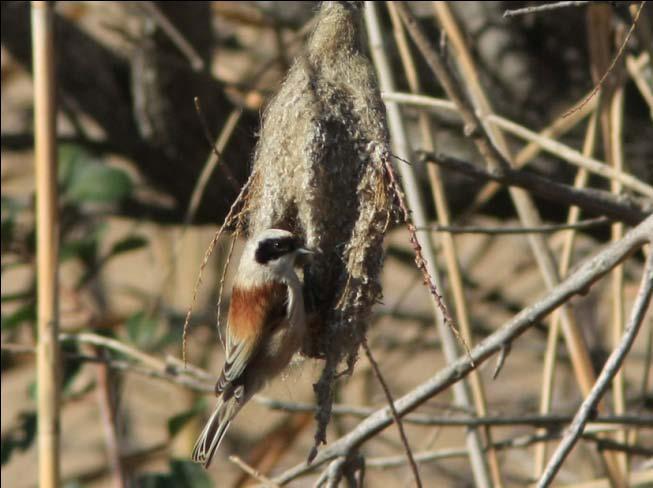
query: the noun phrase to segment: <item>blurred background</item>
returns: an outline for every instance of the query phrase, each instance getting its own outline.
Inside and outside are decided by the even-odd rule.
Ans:
[[[263,400],[251,403],[235,421],[209,472],[189,462],[190,451],[215,398],[200,385],[182,385],[173,375],[151,375],[161,364],[180,368],[182,327],[205,250],[249,173],[261,113],[310,33],[318,2],[57,2],[56,7],[60,214],[60,326],[63,333],[62,462],[65,486],[244,486],[255,481],[227,456],[234,454],[269,478],[303,461],[313,444],[314,414],[273,408]],[[28,2],[2,2],[2,108],[2,485],[29,488],[37,485],[34,345],[36,341],[32,68]],[[474,58],[480,79],[497,113],[536,132],[544,129],[587,95],[603,72],[591,51],[595,35],[605,35],[609,61],[632,22],[632,2],[604,2],[604,30],[596,34],[588,6],[506,18],[503,11],[541,2],[453,2],[449,5]],[[384,301],[376,307],[368,341],[396,399],[446,365],[433,321],[431,299],[414,264],[407,230],[399,224],[389,230],[383,281]],[[546,289],[524,234],[465,234],[454,236],[475,344],[540,297]],[[628,171],[643,182],[653,183],[652,62],[653,9],[648,4],[609,84],[623,88],[623,154]],[[481,367],[489,416],[517,417],[538,414],[548,326],[540,323],[516,342],[499,378],[492,380],[493,363]],[[474,486],[465,450],[465,427],[405,425],[414,453],[441,453],[419,465],[425,486]],[[197,300],[188,347],[188,362],[217,376],[224,357],[216,330],[216,302],[229,243],[221,242],[208,263]],[[492,228],[520,226],[506,189],[470,208],[483,185],[451,172],[442,173],[454,224]],[[574,313],[598,372],[612,348],[610,281],[604,280],[573,302]],[[535,445],[542,443],[533,425],[505,425],[492,429],[504,486],[526,486],[532,482]],[[390,427],[361,448],[368,462],[365,486],[410,486],[412,480],[395,427]],[[649,416],[653,411],[653,381],[650,373],[653,330],[650,314],[625,364],[626,413]],[[313,385],[322,369],[319,360],[299,361],[262,393],[268,398],[302,405],[314,402]],[[335,403],[374,410],[387,404],[365,356],[360,358],[352,377],[339,382]],[[596,441],[578,444],[556,481],[576,486],[605,486]],[[561,344],[552,391],[552,412],[572,416],[581,399],[566,350]],[[473,160],[476,152],[452,116],[429,114],[438,151]],[[579,231],[570,262],[590,256],[611,239],[609,224]],[[528,168],[542,175],[572,184],[576,168],[549,154],[537,154]],[[410,91],[386,6],[378,8],[400,92]],[[407,2],[435,43],[447,45],[432,2]],[[653,431],[641,427],[634,442],[649,449],[629,455],[629,471],[650,474]],[[470,414],[445,391],[418,410],[439,418]],[[624,263],[623,295],[626,312],[635,297],[642,268],[641,254]],[[350,431],[362,418],[352,409],[335,412],[327,435],[330,442]],[[442,98],[444,92],[412,45],[423,94]],[[581,151],[587,124],[579,123],[551,136]],[[534,199],[546,223],[564,223],[568,207]],[[414,148],[420,148],[418,109],[407,107],[402,111]],[[214,156],[209,140],[217,139],[222,159],[206,180],[200,176]],[[561,253],[565,231],[544,234],[554,254]],[[226,275],[223,312],[227,311],[233,270]],[[604,136],[599,135],[595,157],[605,162]],[[437,224],[434,203],[424,198],[428,216]],[[547,433],[556,440],[565,424],[552,424]],[[607,181],[591,177],[589,185],[609,190]],[[440,267],[445,267],[437,233],[433,233]],[[289,485],[312,486],[318,473]],[[423,189],[430,190],[426,169],[419,167]],[[511,138],[516,153],[526,142]],[[231,263],[238,263],[239,241]]]

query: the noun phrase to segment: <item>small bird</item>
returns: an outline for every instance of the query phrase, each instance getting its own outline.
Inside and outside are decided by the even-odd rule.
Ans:
[[[271,379],[282,371],[302,345],[306,327],[306,320],[301,282],[295,271],[295,267],[307,262],[313,252],[303,247],[300,240],[290,232],[278,229],[267,229],[250,239],[246,244],[241,258],[233,287],[226,331],[226,355],[223,370],[215,387],[218,403],[197,441],[192,454],[192,460],[208,468],[233,419],[244,405]]]

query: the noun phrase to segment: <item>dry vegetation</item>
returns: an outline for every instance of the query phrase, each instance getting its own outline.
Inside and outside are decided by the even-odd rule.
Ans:
[[[2,2],[2,479],[7,486],[27,487],[40,486],[57,486],[56,467],[47,468],[43,452],[60,465],[64,486],[532,486],[650,486],[653,482],[653,317],[649,308],[653,284],[653,6],[646,2],[562,2],[543,6],[536,2],[324,2],[60,2],[55,6],[54,45],[57,98],[58,179],[34,177],[35,139],[43,140],[42,78],[32,64],[29,2]],[[304,277],[311,290],[312,334],[298,360],[236,419],[209,473],[188,461],[191,448],[213,400],[210,394],[224,357],[216,329],[216,305],[224,318],[243,235],[270,226],[290,227],[323,252]],[[58,296],[61,387],[37,405],[35,352],[48,310],[41,296]],[[57,249],[34,231],[44,222],[59,223],[59,278],[47,281],[36,251]],[[60,451],[36,442],[38,411],[43,430],[60,420]],[[34,189],[59,189],[57,221],[51,205],[36,206]],[[51,387],[52,368],[40,368],[40,387]],[[187,336],[183,322],[192,303],[193,314]],[[46,399],[61,396],[60,415]],[[182,332],[189,362],[182,361]],[[195,288],[200,268],[205,279]]]

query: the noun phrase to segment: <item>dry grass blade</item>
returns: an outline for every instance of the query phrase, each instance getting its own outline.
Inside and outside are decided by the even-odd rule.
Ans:
[[[210,257],[225,228],[229,227],[233,224],[234,220],[240,221],[240,214],[238,211],[238,207],[245,204],[250,186],[255,178],[256,173],[253,171],[245,184],[244,184],[229,211],[222,226],[217,230],[206,251],[198,273],[197,279],[193,288],[193,296],[186,315],[183,328],[182,343],[182,357],[185,364],[186,362],[186,355],[187,335],[192,315],[192,311],[196,301],[204,270],[208,263]]]
[[[633,19],[633,21],[629,30],[619,49],[615,55],[610,65],[600,79],[586,99],[581,102],[580,104],[564,114],[563,117],[566,117],[581,109],[592,98],[596,95],[613,69],[621,57],[630,38],[636,27],[643,8],[646,3],[646,0],[642,0],[640,5]]]

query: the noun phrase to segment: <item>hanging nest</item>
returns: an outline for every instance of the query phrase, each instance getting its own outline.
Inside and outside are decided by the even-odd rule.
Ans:
[[[380,274],[383,256],[382,240],[390,218],[390,201],[384,169],[384,160],[389,152],[385,110],[372,66],[363,54],[360,39],[362,2],[323,2],[305,53],[295,61],[280,89],[265,111],[253,165],[253,177],[245,211],[250,236],[271,227],[287,229],[304,238],[307,245],[319,251],[314,261],[304,272],[304,285],[310,332],[302,351],[305,356],[325,359],[325,367],[315,388],[318,404],[316,445],[326,442],[325,432],[329,419],[337,367],[344,362],[350,372],[356,359],[360,343],[364,340],[372,306],[381,298]]]

